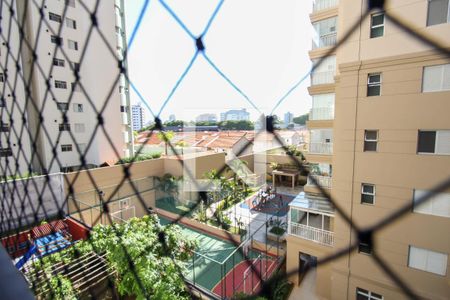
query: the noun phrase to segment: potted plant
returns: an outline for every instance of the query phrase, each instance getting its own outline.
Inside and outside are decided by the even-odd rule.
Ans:
[[[285,241],[287,228],[287,224],[280,219],[273,220],[271,219],[268,225],[267,235],[267,239],[272,241],[281,242]]]

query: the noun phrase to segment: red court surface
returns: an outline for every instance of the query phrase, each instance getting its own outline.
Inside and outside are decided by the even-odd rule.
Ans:
[[[235,293],[242,292],[250,295],[253,294],[258,293],[261,287],[260,273],[265,281],[276,269],[276,260],[266,259],[255,261],[257,260],[250,260],[254,267],[255,268],[250,268],[250,261],[243,261],[236,265],[233,269],[229,271],[225,278],[220,281],[212,290],[212,292],[224,298],[224,297],[231,298]],[[246,277],[244,281],[244,273]],[[233,284],[233,278],[234,280],[234,287]]]

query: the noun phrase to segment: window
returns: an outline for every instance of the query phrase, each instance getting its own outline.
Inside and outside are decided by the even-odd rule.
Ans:
[[[62,145],[61,146],[61,151],[64,152],[68,152],[72,151],[72,144],[64,144]]]
[[[75,41],[69,39],[68,41],[68,45],[69,49],[76,50],[78,50],[78,43],[79,42]]]
[[[74,82],[72,84],[71,82],[71,87],[72,91],[78,92],[82,92],[81,91],[80,85]]]
[[[384,13],[374,13],[376,14],[372,14],[371,17],[370,38],[374,38],[381,37],[384,35]]]
[[[435,131],[429,130],[423,131],[419,130],[418,135],[418,147],[417,152],[420,154],[426,154],[424,153],[446,155],[450,154],[450,130],[439,130]]]
[[[67,82],[63,81],[55,80],[55,88],[63,89],[67,89]]]
[[[63,43],[62,38],[58,36],[52,35],[51,38],[51,42],[58,45],[63,45]]]
[[[430,26],[445,23],[449,23],[450,21],[450,9],[449,0],[428,0],[427,26]]]
[[[66,0],[65,2],[67,6],[74,7],[75,7],[75,0]]]
[[[64,112],[68,110],[68,103],[61,102],[57,102],[57,109]]]
[[[420,199],[429,192],[425,190],[414,190],[414,206],[413,211],[416,213],[426,214],[430,215],[446,217],[450,218],[450,193],[439,193],[431,197],[424,202],[420,204],[416,204],[419,199]]]
[[[423,70],[422,91],[425,92],[431,92],[446,91],[450,90],[450,64],[443,64],[445,65],[426,66]]]
[[[4,74],[2,73],[0,73],[0,82],[4,82]]]
[[[378,131],[376,130],[365,130],[364,141],[364,151],[377,151]]]
[[[53,65],[63,67],[65,66],[65,61],[62,59],[54,58],[53,61]]]
[[[68,18],[66,18],[66,26],[73,29],[76,29],[76,21],[72,19]]]
[[[0,127],[0,132],[8,132],[10,131],[10,127],[8,123],[5,123],[1,122]]]
[[[59,131],[70,131],[70,124],[68,123],[61,123],[63,124],[59,124]]]
[[[359,300],[383,300],[383,296],[373,292],[364,289],[358,288],[356,290],[356,299]]]
[[[381,73],[376,73],[374,74],[368,74],[367,92],[367,96],[380,96],[381,94]]]
[[[53,21],[60,23],[62,22],[62,19],[60,15],[50,12],[49,13],[49,18],[52,22]]]
[[[72,62],[72,67],[74,71],[80,71],[80,64],[78,63]]]
[[[374,204],[375,196],[375,186],[376,185],[363,183],[361,189],[361,203],[366,204]]]
[[[76,112],[83,112],[83,104],[78,103],[74,103],[73,106],[73,111]]]
[[[81,144],[77,144],[79,149],[82,154],[84,154],[84,153],[86,149],[87,144],[85,143],[79,143]]]
[[[5,105],[5,100],[2,96],[0,99],[0,107],[5,107],[6,103]]]
[[[409,246],[408,267],[421,270],[439,275],[446,276],[447,263],[448,255],[446,254],[425,249],[412,246]]]
[[[85,124],[81,123],[76,123],[75,126],[75,132],[78,133],[84,133],[85,131]]]
[[[7,157],[12,156],[12,152],[11,148],[7,147],[8,148],[0,148],[0,157]]]
[[[361,241],[360,243],[359,241],[358,249],[359,253],[371,254],[372,252],[372,247],[370,243],[368,242]]]

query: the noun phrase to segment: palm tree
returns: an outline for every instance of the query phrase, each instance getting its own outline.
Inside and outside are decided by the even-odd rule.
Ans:
[[[173,139],[175,135],[173,131],[159,131],[157,135],[160,140],[165,143],[165,153],[166,157],[168,153],[168,146],[169,142]]]

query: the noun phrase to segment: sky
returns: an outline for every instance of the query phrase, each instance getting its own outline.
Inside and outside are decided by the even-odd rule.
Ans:
[[[251,114],[251,119],[256,120],[261,113],[270,114],[284,95],[309,72],[311,65],[307,52],[311,49],[313,31],[309,17],[312,7],[312,0],[226,0],[222,5],[203,39],[206,54],[213,63],[239,89],[247,96],[248,100],[234,89],[207,61],[202,55],[197,56],[191,68],[161,112],[163,122],[173,113],[177,119],[192,120],[198,115],[204,113],[214,113],[218,115],[226,110],[246,108]],[[128,54],[129,78],[154,113],[158,113],[180,77],[188,66],[196,51],[195,41],[188,35],[158,0],[151,0]],[[195,37],[201,35],[220,0],[165,0],[167,4]],[[273,112],[282,118],[285,112],[290,111],[296,116],[309,112],[311,105],[311,98],[308,93],[309,76],[293,90]],[[125,4],[126,20],[126,33],[129,40],[145,0],[126,0]],[[130,89],[131,104],[142,102],[134,90]],[[147,121],[154,118],[146,108]]]

